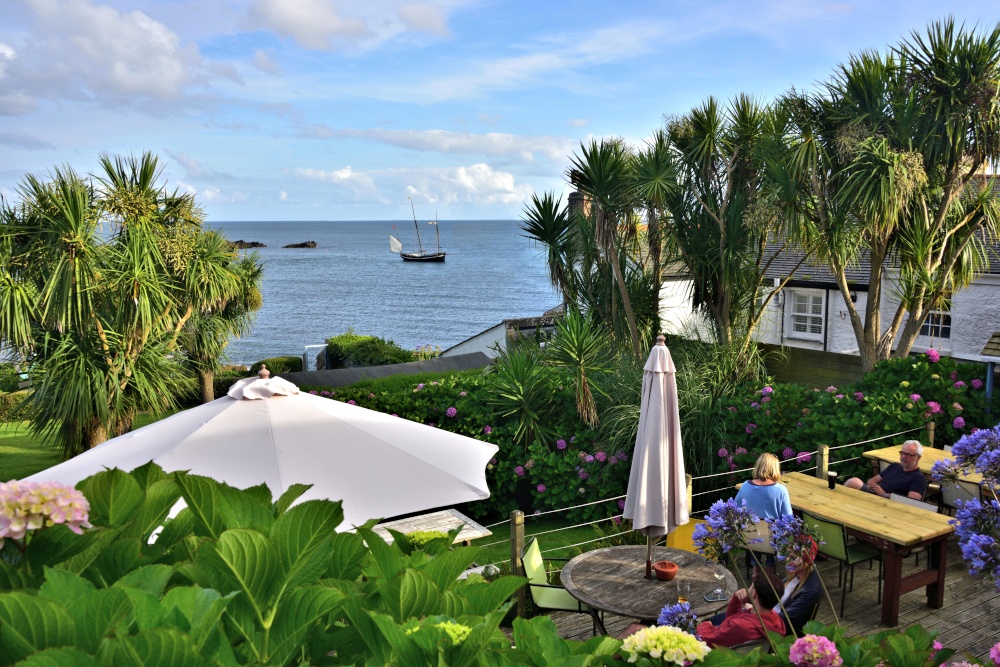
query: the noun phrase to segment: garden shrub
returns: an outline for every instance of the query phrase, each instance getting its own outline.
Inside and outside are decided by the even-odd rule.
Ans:
[[[4,393],[0,393],[0,422],[7,421],[10,413],[27,395],[30,390],[23,390]]]
[[[0,363],[0,392],[11,393],[17,391],[19,383],[21,380],[21,374],[16,365],[12,363]]]
[[[246,374],[247,376],[257,374],[262,364],[266,365],[272,376],[282,373],[302,371],[302,358],[298,356],[289,355],[269,358],[261,360],[252,365]]]
[[[398,346],[392,341],[373,336],[355,334],[351,329],[346,333],[327,339],[327,359],[330,369],[373,366],[395,364],[415,361],[417,357],[414,353]]]

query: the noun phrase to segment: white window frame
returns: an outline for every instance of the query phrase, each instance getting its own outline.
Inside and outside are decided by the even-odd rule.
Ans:
[[[944,309],[939,309],[930,311],[921,327],[918,335],[932,339],[943,340],[950,340],[953,327],[951,311]],[[947,335],[942,334],[943,330],[947,330]]]
[[[785,338],[809,340],[823,342],[826,329],[826,290],[786,289],[787,301],[785,332]]]

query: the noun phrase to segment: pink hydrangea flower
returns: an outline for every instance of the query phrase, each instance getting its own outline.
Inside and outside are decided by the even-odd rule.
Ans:
[[[492,429],[490,425],[485,425],[483,428],[483,433],[488,435],[492,433]]]
[[[724,458],[728,456],[729,452],[726,448],[720,448],[717,453],[720,458]]]
[[[311,390],[310,389],[309,394],[313,395],[317,395],[318,392],[315,390]]]
[[[587,455],[584,460],[588,463],[590,463],[594,462],[595,458],[593,455]]]
[[[833,393],[837,391],[837,388],[834,386],[828,386],[825,391],[828,393]]]
[[[844,395],[842,394],[836,394],[835,398],[838,399],[843,399],[844,397]]]
[[[755,409],[759,409],[759,403],[755,402],[752,402],[750,406],[751,408]]]
[[[356,402],[352,399],[350,400],[348,400],[347,403],[351,405],[356,405]]]
[[[578,474],[579,478],[585,480],[589,478],[589,473],[583,469],[579,469]]]
[[[463,397],[467,396],[467,392],[463,391],[462,391],[457,394],[461,397]]]
[[[729,405],[728,410],[732,412],[736,412],[737,410],[738,409],[734,406],[730,406]]]
[[[745,428],[746,433],[748,434],[752,434],[753,430],[757,429],[757,425],[754,423],[749,423]]]
[[[795,457],[795,452],[791,447],[786,447],[782,452],[782,459],[786,460]]]
[[[804,452],[799,452],[796,458],[799,464],[805,464],[810,463],[812,454],[810,452],[802,451]]]
[[[540,493],[544,493],[546,490],[546,486],[543,484],[538,484],[536,487],[537,492]]]
[[[446,416],[450,418],[454,418],[457,414],[457,409],[454,407],[449,407],[446,411]]]
[[[519,465],[514,468],[514,471],[517,476],[522,476],[526,473],[524,467]]]
[[[977,378],[978,379],[975,379],[971,380],[970,385],[971,385],[973,389],[977,390],[983,387],[983,381]]]
[[[854,395],[855,400],[859,401],[859,402],[864,400],[865,398],[863,393],[859,391],[860,392],[855,392]]]
[[[953,387],[956,388],[961,388],[966,386],[966,383],[960,380],[954,383]]]
[[[371,399],[375,398],[375,394],[373,393],[369,393],[368,398]]]
[[[989,655],[994,662],[997,667],[1000,667],[1000,641],[991,648]]]
[[[769,386],[765,386],[761,391],[761,394],[766,396],[767,395],[772,393],[773,392],[773,388]]]
[[[965,425],[965,421],[963,417],[959,416],[953,420],[953,427],[958,430],[964,429]]]
[[[396,413],[391,413],[390,417],[391,416],[394,417],[398,417],[398,414]]]
[[[29,531],[37,530],[61,523],[78,535],[91,526],[88,520],[90,505],[82,492],[57,482],[23,482],[15,480],[5,483],[0,483],[0,548],[6,538],[18,540],[23,539]]]
[[[957,379],[957,371],[951,371],[953,372],[949,373],[949,378],[954,381],[955,380]]]
[[[731,462],[730,461],[729,466],[730,470],[732,471],[737,469],[737,465],[735,463]]]
[[[794,641],[789,651],[789,661],[797,667],[840,667],[844,663],[835,644],[825,637],[808,634]]]
[[[940,352],[933,348],[926,351],[926,356],[928,357],[928,361],[932,363],[936,363],[940,361]]]
[[[771,396],[764,396],[761,400],[762,403],[770,402],[771,400]]]
[[[423,383],[419,383],[416,387],[417,390],[420,390],[424,388],[425,384]]]
[[[921,396],[918,394],[911,394],[909,399],[915,402],[921,400]]]
[[[940,404],[934,401],[927,401],[927,405],[931,414],[941,413],[941,408]]]
[[[597,461],[602,462],[606,461],[607,457],[606,453],[602,451],[598,451],[594,456]]]
[[[743,447],[737,447],[734,453],[734,454],[739,455],[748,453],[747,449]]]

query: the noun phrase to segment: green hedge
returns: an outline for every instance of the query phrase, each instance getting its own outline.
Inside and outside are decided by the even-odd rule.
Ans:
[[[415,354],[398,346],[392,341],[373,336],[359,335],[350,330],[346,333],[327,339],[327,356],[330,369],[353,367],[363,367],[404,363],[414,361],[418,358]]]
[[[0,421],[7,421],[8,414],[27,394],[29,390],[23,390],[4,393],[0,393]]]
[[[258,373],[262,364],[265,364],[272,375],[276,375],[287,372],[299,372],[303,371],[302,360],[300,356],[289,355],[269,358],[259,361],[252,365],[247,375],[253,375]]]

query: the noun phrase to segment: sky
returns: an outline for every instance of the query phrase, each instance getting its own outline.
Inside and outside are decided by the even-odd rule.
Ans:
[[[994,27],[1000,20],[997,0],[883,0],[827,2],[808,0],[701,1],[481,0],[0,0],[0,196],[12,202],[26,173],[43,176],[65,164],[84,174],[96,172],[99,155],[158,154],[168,188],[194,193],[210,221],[407,220],[412,200],[419,219],[517,219],[533,193],[569,194],[565,176],[571,155],[585,142],[619,136],[639,146],[670,116],[683,114],[713,95],[723,101],[745,92],[767,101],[790,89],[813,90],[853,53],[890,47],[950,15],[967,26]]]

